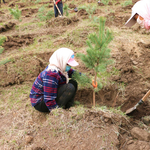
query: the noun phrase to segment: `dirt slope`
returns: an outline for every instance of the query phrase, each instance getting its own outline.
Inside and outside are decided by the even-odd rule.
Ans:
[[[5,41],[0,47],[5,48],[0,55],[0,134],[0,150],[56,150],[103,150],[150,150],[150,100],[149,98],[135,111],[128,116],[124,115],[123,112],[132,107],[143,97],[150,88],[150,73],[149,69],[150,63],[150,45],[148,37],[149,33],[142,29],[136,24],[131,29],[124,26],[131,14],[131,8],[136,1],[133,1],[132,4],[126,5],[126,0],[118,1],[110,0],[107,5],[90,0],[85,1],[79,0],[74,1],[68,0],[64,1],[64,5],[66,4],[69,8],[69,16],[64,15],[63,17],[54,18],[54,14],[50,20],[41,21],[39,17],[39,8],[45,7],[44,17],[49,10],[53,11],[53,5],[52,1],[21,1],[13,0],[1,5],[0,12],[0,38],[5,37]],[[112,29],[114,36],[113,42],[110,45],[112,57],[115,61],[114,66],[108,67],[108,72],[112,74],[108,79],[106,85],[96,95],[96,108],[92,108],[92,92],[91,88],[79,88],[75,97],[76,105],[68,110],[57,109],[48,114],[38,112],[31,107],[29,96],[30,90],[34,81],[40,72],[47,66],[49,58],[54,51],[61,47],[67,47],[73,49],[76,53],[80,52],[85,53],[87,48],[86,43],[87,38],[90,33],[98,31],[97,25],[93,24],[87,9],[89,7],[92,11],[93,5],[96,8],[92,16],[93,18],[103,16],[106,18],[106,27]],[[15,20],[9,11],[10,8],[14,9],[17,4],[21,13],[21,21]],[[82,72],[90,72],[78,58],[80,64],[76,69]],[[80,8],[78,12],[74,12],[74,7]],[[117,73],[113,71],[114,67]]]

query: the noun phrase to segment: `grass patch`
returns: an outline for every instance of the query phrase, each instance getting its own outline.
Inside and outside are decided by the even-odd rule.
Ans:
[[[6,108],[4,109],[14,109],[14,108],[16,109],[24,106],[24,104],[29,103],[31,102],[26,100],[30,99],[29,98],[29,94],[32,86],[30,82],[30,85],[29,83],[25,83],[25,84],[20,85],[16,85],[6,88],[8,89],[1,90],[0,97],[1,97],[1,101],[6,103],[8,105],[5,105]]]
[[[11,60],[7,58],[5,59],[1,61],[0,60],[0,65],[3,65],[11,61]]]
[[[125,7],[129,5],[132,5],[132,0],[128,0],[121,4],[123,7]]]

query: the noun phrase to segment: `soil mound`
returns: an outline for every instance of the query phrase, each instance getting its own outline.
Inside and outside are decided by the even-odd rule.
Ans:
[[[47,26],[50,27],[66,26],[73,24],[76,22],[80,21],[79,20],[76,16],[73,16],[71,19],[63,16],[64,17],[59,17],[52,19],[51,20],[47,22]]]
[[[12,22],[9,22],[7,23],[2,26],[0,26],[0,33],[5,32],[13,28],[16,24]]]

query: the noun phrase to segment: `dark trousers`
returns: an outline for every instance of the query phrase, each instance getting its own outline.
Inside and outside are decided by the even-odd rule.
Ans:
[[[61,13],[62,16],[63,14],[63,3],[60,3],[60,1],[57,5]],[[54,3],[54,9],[55,17],[58,17],[59,12],[58,11],[58,10],[55,5]]]
[[[5,3],[5,0],[3,0],[3,3]],[[1,0],[0,0],[0,4],[1,2]]]
[[[56,103],[57,103],[59,107],[61,107],[65,109],[69,108],[74,105],[74,98],[77,90],[77,86],[78,86],[76,81],[71,79],[68,84],[65,84],[58,87],[57,94]],[[33,107],[37,110],[41,112],[49,112],[49,110],[44,101],[41,101],[40,103]]]

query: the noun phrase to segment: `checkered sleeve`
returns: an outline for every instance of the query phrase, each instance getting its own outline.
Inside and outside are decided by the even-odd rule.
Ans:
[[[44,101],[49,110],[51,111],[51,109],[58,107],[58,106],[55,100],[57,96],[58,81],[58,77],[57,73],[48,73],[44,76],[43,81],[44,97]]]

